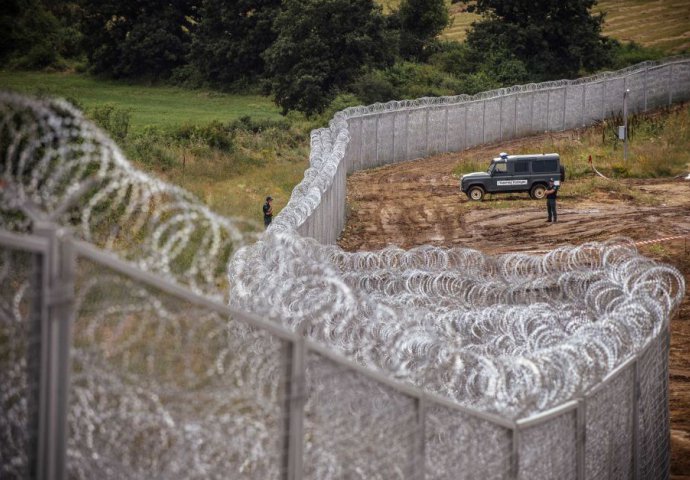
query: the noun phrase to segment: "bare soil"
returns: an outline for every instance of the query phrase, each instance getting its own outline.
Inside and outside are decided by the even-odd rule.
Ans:
[[[562,185],[558,203],[558,224],[547,224],[545,201],[529,200],[527,194],[501,195],[488,196],[483,202],[471,202],[458,189],[458,178],[451,173],[459,162],[491,158],[506,148],[505,144],[452,153],[354,173],[348,179],[348,222],[338,244],[348,251],[375,250],[391,243],[407,249],[419,245],[460,246],[474,248],[489,253],[547,250],[562,245],[624,237],[639,241],[682,235],[687,238],[640,247],[643,253],[674,265],[682,271],[690,289],[690,182],[682,179],[624,180],[630,191],[643,193],[646,201],[617,189],[607,190],[596,189],[586,196],[570,194],[568,187],[579,181],[566,182]],[[690,296],[686,296],[678,314],[671,322],[670,387],[672,461],[671,474],[674,479],[690,478]],[[519,151],[519,143],[512,142],[508,151]]]

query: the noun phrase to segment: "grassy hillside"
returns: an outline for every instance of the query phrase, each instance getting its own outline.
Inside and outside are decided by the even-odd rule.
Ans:
[[[677,53],[690,50],[690,0],[600,0],[594,10],[607,12],[604,34],[623,41],[633,41],[644,46],[656,48],[668,53]],[[443,34],[444,38],[462,41],[471,23],[479,19],[478,15],[467,13],[465,4],[451,5],[449,0],[448,3],[452,18],[452,23]],[[399,0],[378,0],[388,12],[399,4]]]
[[[244,116],[256,118],[280,119],[279,111],[269,98],[256,95],[234,95],[202,90],[190,90],[167,86],[146,86],[96,79],[89,76],[76,74],[8,71],[0,71],[0,89],[10,89],[26,93],[61,97],[76,101],[87,110],[109,103],[130,112],[131,120],[130,127],[132,132],[138,133],[148,125],[154,125],[162,129],[168,129],[187,124],[201,124],[213,121],[228,122]]]

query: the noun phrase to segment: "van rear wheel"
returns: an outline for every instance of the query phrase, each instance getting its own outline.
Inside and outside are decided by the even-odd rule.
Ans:
[[[478,186],[472,186],[468,191],[467,195],[470,200],[477,201],[481,201],[483,198],[485,193],[482,187]]]
[[[545,186],[541,184],[537,184],[532,187],[530,191],[530,196],[534,199],[543,199],[545,196],[546,188]]]

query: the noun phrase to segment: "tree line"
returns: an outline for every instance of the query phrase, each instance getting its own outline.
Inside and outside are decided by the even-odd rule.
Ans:
[[[109,78],[172,82],[189,86],[201,86],[240,91],[258,88],[272,96],[285,113],[294,109],[310,115],[322,112],[333,103],[368,103],[429,95],[469,93],[520,83],[574,77],[604,68],[621,66],[621,44],[602,35],[603,14],[591,14],[597,0],[452,0],[481,15],[463,43],[440,40],[439,35],[451,20],[444,0],[401,0],[398,8],[388,13],[372,0],[8,0],[0,13],[0,60],[16,68],[59,68],[78,58],[91,73]]]

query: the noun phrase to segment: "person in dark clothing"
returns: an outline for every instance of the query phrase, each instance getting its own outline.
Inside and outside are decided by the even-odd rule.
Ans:
[[[266,202],[263,206],[264,224],[266,228],[271,224],[273,215],[272,204],[272,197],[268,196],[267,198],[266,196]]]
[[[548,188],[546,192],[547,208],[548,219],[547,222],[557,223],[557,211],[556,202],[559,185],[555,184],[552,177],[549,181]]]

